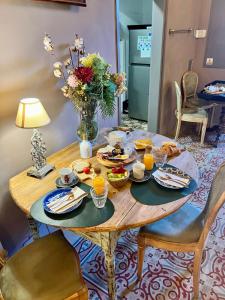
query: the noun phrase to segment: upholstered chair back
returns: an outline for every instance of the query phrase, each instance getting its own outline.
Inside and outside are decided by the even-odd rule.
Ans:
[[[192,71],[187,71],[189,72],[185,72],[182,78],[182,84],[184,96],[184,101],[185,101],[190,98],[195,98],[197,90],[198,84],[198,77],[197,73],[196,73]]]
[[[205,216],[205,223],[202,235],[200,239],[203,241],[206,239],[208,232],[218,212],[221,207],[225,202],[225,161],[220,167],[213,180],[209,194],[206,205],[203,212]]]

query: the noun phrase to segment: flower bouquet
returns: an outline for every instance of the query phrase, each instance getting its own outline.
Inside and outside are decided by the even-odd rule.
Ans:
[[[96,138],[98,131],[98,127],[94,117],[99,109],[104,119],[106,116],[113,116],[115,109],[115,97],[120,95],[126,91],[125,83],[126,79],[124,73],[110,73],[110,66],[100,55],[95,53],[86,55],[83,38],[82,40],[77,34],[73,45],[69,47],[69,58],[62,62],[58,62],[54,63],[54,75],[58,78],[63,79],[64,83],[61,89],[64,96],[68,98],[73,104],[75,108],[80,114],[81,122],[76,134],[82,139],[93,140]],[[51,38],[47,33],[44,38],[44,42],[45,50],[54,55],[54,47]]]

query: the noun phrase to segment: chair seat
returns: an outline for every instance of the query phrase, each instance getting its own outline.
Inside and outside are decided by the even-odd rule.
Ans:
[[[0,276],[0,286],[2,294],[5,300],[62,300],[80,291],[84,288],[86,289],[85,285],[80,273],[79,261],[75,254],[74,250],[61,233],[59,231],[34,242],[21,250],[8,260],[6,264],[1,271]]]
[[[202,109],[200,109],[196,112],[190,112],[190,109],[192,108],[186,108],[182,109],[181,119],[182,121],[195,122],[203,122],[203,121],[208,119],[208,115],[206,111]],[[176,116],[178,119],[178,114],[176,111]]]
[[[156,235],[158,239],[165,241],[173,242],[178,243],[190,243],[197,242],[199,238],[203,228],[203,222],[204,216],[203,212],[199,209],[188,203],[187,203],[176,212],[166,217],[161,220],[155,222],[141,228],[140,233],[148,233]]]

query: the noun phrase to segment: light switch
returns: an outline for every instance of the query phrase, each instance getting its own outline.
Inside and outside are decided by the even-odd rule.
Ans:
[[[195,30],[194,32],[194,35],[196,39],[205,38],[207,34],[207,30],[203,29],[199,30]]]
[[[213,63],[214,59],[212,58],[207,58],[206,61],[206,65],[213,65]]]

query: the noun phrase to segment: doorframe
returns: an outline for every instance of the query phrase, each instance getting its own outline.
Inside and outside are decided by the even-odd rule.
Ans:
[[[155,46],[152,52],[151,62],[153,62],[153,65],[151,65],[150,72],[149,94],[148,117],[148,130],[152,132],[158,133],[160,128],[159,129],[160,115],[160,108],[162,100],[163,90],[163,84],[164,62],[165,36],[166,36],[165,28],[166,28],[168,0],[153,0],[152,19],[152,26],[153,30],[152,34],[152,38]],[[151,110],[153,110],[153,114],[151,114]],[[159,24],[156,23],[159,21]]]
[[[159,120],[160,106],[162,94],[162,87],[163,69],[164,53],[163,53],[165,37],[165,30],[167,6],[167,0],[153,0],[153,8],[158,4],[157,3],[161,5],[163,14],[162,15],[161,25],[160,32],[162,39],[157,39],[156,43],[160,43],[159,47],[161,50],[161,54],[159,57],[156,50],[155,57],[151,56],[150,78],[155,78],[155,73],[154,75],[155,70],[152,66],[152,62],[158,69],[157,76],[158,84],[154,83],[150,80],[149,85],[149,91],[148,114],[148,130],[154,132],[158,132],[159,126]],[[114,4],[115,10],[114,9],[115,19],[115,30],[116,52],[116,67],[118,73],[120,70],[120,12],[120,8],[119,4],[120,0],[114,0]],[[118,96],[117,104],[118,116],[117,116],[119,126],[121,123],[121,100]],[[151,116],[150,112],[152,107],[155,109],[154,114],[156,117],[153,123],[151,121]],[[152,18],[153,40],[159,33],[154,31],[154,21]],[[150,99],[156,99],[154,106]],[[155,65],[156,61],[158,65]],[[153,9],[152,11],[152,16],[153,14]]]
[[[115,48],[116,54],[116,71],[119,72],[120,72],[120,33],[120,20],[119,1],[121,0],[114,0],[114,10],[115,28],[115,44],[116,50]],[[118,125],[121,125],[121,96],[117,97],[117,121]]]

